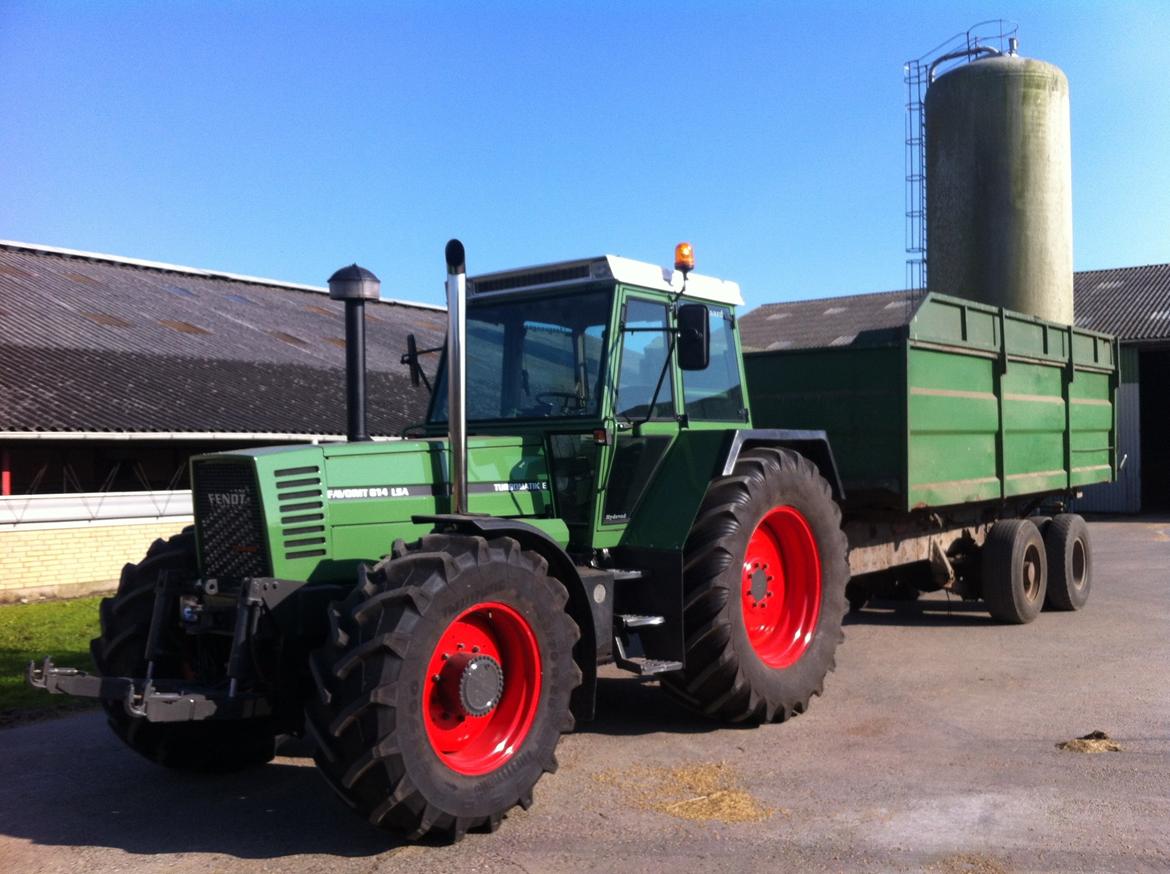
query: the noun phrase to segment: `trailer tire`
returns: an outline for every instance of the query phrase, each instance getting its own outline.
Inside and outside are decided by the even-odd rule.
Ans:
[[[1081,609],[1087,601],[1090,594],[1092,578],[1092,557],[1088,527],[1083,518],[1075,514],[1061,514],[1054,517],[1044,533],[1044,539],[1047,556],[1048,580],[1046,592],[1046,606],[1054,610],[1073,611]]]
[[[157,764],[178,770],[225,773],[263,764],[274,757],[276,731],[268,718],[245,720],[212,720],[195,722],[155,723],[130,715],[122,701],[102,700],[111,729],[131,749]],[[141,563],[124,565],[116,594],[100,602],[100,636],[92,640],[89,651],[101,676],[143,678],[147,672],[145,650],[153,612],[155,586],[160,572],[195,568],[195,545],[193,528],[189,527],[167,540],[155,540]],[[184,663],[180,650],[180,630],[177,625],[166,630],[161,640],[165,656],[156,662],[156,677],[181,677]]]
[[[664,678],[664,687],[686,705],[727,721],[779,722],[805,711],[812,696],[822,694],[825,675],[835,667],[835,650],[843,638],[842,627],[849,577],[847,540],[840,526],[841,514],[829,486],[812,462],[794,451],[775,448],[756,448],[740,456],[731,475],[710,484],[684,548],[684,628],[686,644],[686,668]]]
[[[1008,624],[1025,624],[1034,620],[1044,604],[1047,579],[1047,561],[1044,541],[1036,525],[1027,519],[1001,519],[993,525],[983,546],[981,567],[982,595],[986,606],[993,618]]]
[[[375,825],[417,839],[434,833],[457,841],[471,828],[494,830],[513,806],[531,806],[534,786],[544,773],[556,770],[555,750],[561,734],[574,728],[569,699],[582,678],[572,652],[580,631],[566,610],[569,595],[563,583],[549,574],[546,560],[508,537],[431,534],[408,546],[399,540],[389,556],[367,571],[348,598],[329,607],[330,632],[326,644],[311,655],[310,668],[317,689],[306,707],[306,726],[316,746],[314,757],[320,772],[340,798]]]

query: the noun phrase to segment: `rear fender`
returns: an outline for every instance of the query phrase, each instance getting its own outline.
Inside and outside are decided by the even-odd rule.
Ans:
[[[806,457],[816,465],[821,475],[831,486],[834,499],[838,501],[844,500],[845,494],[826,431],[770,429],[746,429],[735,432],[726,455],[722,471],[723,476],[731,475],[739,457],[744,451],[763,446],[791,449]]]
[[[731,475],[741,454],[753,448],[764,446],[792,449],[809,458],[831,485],[835,499],[843,500],[844,492],[826,433],[821,431],[764,429],[690,430],[683,429],[671,446],[635,509],[621,541],[620,547],[681,551],[709,486],[714,479]]]

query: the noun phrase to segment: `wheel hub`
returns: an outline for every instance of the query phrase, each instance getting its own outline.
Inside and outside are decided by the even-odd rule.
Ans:
[[[769,594],[768,589],[768,583],[769,579],[766,566],[755,569],[750,576],[750,593],[752,598],[757,604],[762,601]]]
[[[422,703],[427,736],[441,761],[456,772],[467,775],[483,774],[502,766],[521,747],[535,719],[540,698],[541,658],[536,636],[527,619],[511,606],[497,602],[481,602],[457,615],[443,631],[428,662],[426,687]]]
[[[448,661],[448,667],[443,673],[455,700],[451,703],[467,716],[478,717],[487,715],[499,704],[503,690],[503,669],[495,659],[487,655],[472,656],[463,653]]]
[[[1073,545],[1072,570],[1072,581],[1073,585],[1077,590],[1082,589],[1085,585],[1087,577],[1087,565],[1084,542],[1078,538]]]
[[[1041,575],[1041,570],[1039,550],[1034,546],[1029,546],[1025,554],[1023,564],[1024,585],[1026,597],[1030,600],[1036,600],[1039,594]]]
[[[770,510],[758,524],[749,539],[744,555],[740,599],[748,640],[756,654],[768,667],[780,669],[790,666],[801,658],[811,643],[820,611],[821,589],[820,560],[815,538],[807,521],[795,507],[781,505]]]

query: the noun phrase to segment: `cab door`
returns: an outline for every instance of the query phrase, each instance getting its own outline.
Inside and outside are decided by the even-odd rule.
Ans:
[[[603,468],[594,545],[600,547],[613,546],[618,543],[642,496],[679,431],[677,377],[673,359],[673,307],[660,296],[628,292],[623,302],[614,350],[616,357],[612,412],[607,429],[613,436],[613,444],[607,465]]]

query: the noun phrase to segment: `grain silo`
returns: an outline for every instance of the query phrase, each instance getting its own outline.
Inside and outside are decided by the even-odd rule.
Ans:
[[[1062,323],[1073,323],[1071,180],[1068,82],[1062,71],[1049,63],[1018,56],[1014,51],[989,55],[951,69],[930,82],[925,98],[926,251],[929,289],[994,304]]]

